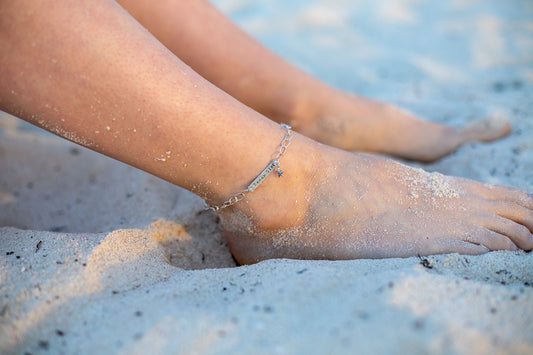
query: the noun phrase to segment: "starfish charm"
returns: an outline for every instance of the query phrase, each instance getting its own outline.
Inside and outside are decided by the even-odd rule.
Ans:
[[[279,177],[285,176],[283,175],[284,173],[284,171],[278,168],[276,172],[278,174],[278,178]]]

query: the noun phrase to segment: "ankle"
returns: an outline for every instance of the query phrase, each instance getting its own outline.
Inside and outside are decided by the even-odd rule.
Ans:
[[[319,157],[316,143],[300,135],[295,134],[293,143],[287,151],[280,163],[285,175],[279,178],[276,174],[271,174],[256,190],[248,194],[245,199],[220,212],[227,224],[226,228],[231,228],[230,224],[234,224],[237,228],[245,227],[263,231],[291,228],[302,224],[307,214],[311,197],[311,189],[315,182],[315,172]]]
[[[323,133],[332,129],[331,124],[335,127],[338,125],[334,119],[330,121],[331,117],[337,117],[332,108],[338,102],[339,98],[343,98],[345,93],[329,86],[323,84],[321,85],[315,85],[312,91],[310,90],[300,93],[298,98],[294,99],[293,110],[290,117],[290,123],[293,128],[300,133],[316,141],[333,146],[337,143],[340,138],[340,134],[330,135],[332,139],[328,141],[328,135]]]
[[[316,122],[323,113],[328,97],[331,97],[333,88],[316,80],[311,77],[302,78],[296,88],[291,88],[277,99],[276,106],[277,111],[275,116],[276,120],[290,124],[294,130],[300,132],[307,127],[314,126]]]

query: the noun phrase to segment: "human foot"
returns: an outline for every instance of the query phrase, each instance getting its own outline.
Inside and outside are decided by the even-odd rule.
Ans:
[[[291,124],[301,133],[317,141],[348,151],[362,151],[382,153],[408,159],[427,162],[436,160],[452,152],[465,143],[473,141],[482,141],[487,142],[499,139],[510,133],[511,127],[508,121],[501,117],[490,117],[477,121],[466,127],[458,129],[422,120],[410,113],[393,106],[339,91],[328,87],[321,92],[312,103],[301,105],[313,109],[301,109],[295,114]]]
[[[248,195],[247,199],[222,212],[223,223],[231,250],[240,263],[252,263],[271,258],[336,259],[402,257],[455,252],[469,254],[479,254],[494,250],[533,249],[533,198],[525,193],[512,188],[488,186],[465,179],[455,178],[411,168],[387,159],[349,153],[307,142],[298,137],[283,163],[286,174],[282,179],[272,177],[266,180],[267,185]],[[302,143],[311,148],[304,158],[298,156],[302,150],[297,146]]]

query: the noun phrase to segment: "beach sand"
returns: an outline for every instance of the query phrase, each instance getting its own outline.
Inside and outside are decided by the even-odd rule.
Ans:
[[[203,211],[203,202],[193,194],[140,171],[39,130],[7,114],[0,114],[0,354],[176,353],[181,354],[465,354],[533,354],[533,252],[494,252],[479,256],[445,255],[399,259],[336,261],[269,260],[252,266],[236,266],[222,235],[220,221],[214,213]],[[425,169],[533,191],[533,7],[529,1],[477,1],[426,2],[404,1],[321,1],[307,2],[216,0],[216,4],[254,36],[291,61],[336,86],[357,93],[398,104],[434,121],[462,126],[488,114],[503,114],[515,126],[512,135],[494,144],[472,143],[433,165],[410,164]]]

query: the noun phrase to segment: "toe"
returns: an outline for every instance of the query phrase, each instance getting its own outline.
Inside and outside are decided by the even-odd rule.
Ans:
[[[465,142],[472,141],[479,141],[490,142],[507,136],[511,131],[511,125],[508,119],[500,115],[495,115],[479,120],[475,121],[463,129],[462,135]]]
[[[533,210],[524,207],[515,203],[509,202],[491,202],[489,205],[489,211],[494,213],[500,216],[515,222],[524,226],[529,230],[529,232],[533,233]]]
[[[497,231],[492,230],[483,228],[479,228],[478,230],[472,233],[465,237],[464,241],[478,245],[483,246],[490,250],[508,250],[513,251],[518,249],[516,244],[507,236]]]
[[[502,235],[506,237],[518,247],[524,250],[531,250],[533,247],[533,235],[527,227],[512,220],[498,216],[487,216],[484,225],[487,229],[495,233]]]
[[[468,255],[478,255],[485,254],[491,250],[485,246],[480,244],[467,241],[456,240],[452,245],[442,251],[444,253],[458,253]]]
[[[473,187],[479,195],[487,200],[492,201],[503,201],[508,202],[515,203],[521,206],[530,210],[533,210],[533,195],[528,194],[518,189],[509,187],[490,185],[480,185],[477,187]]]

